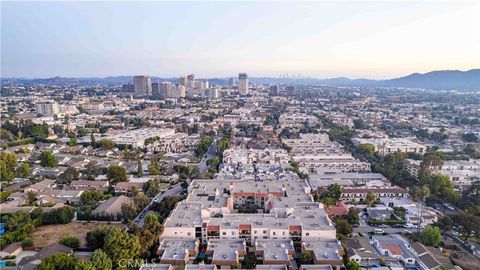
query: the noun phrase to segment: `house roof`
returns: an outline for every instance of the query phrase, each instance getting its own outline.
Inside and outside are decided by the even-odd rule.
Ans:
[[[411,246],[412,249],[419,255],[421,255],[428,252],[428,250],[419,242],[414,242]]]
[[[97,214],[102,213],[112,214],[116,214],[121,213],[121,208],[122,204],[131,202],[131,199],[127,197],[122,195],[123,196],[113,197],[105,201],[98,206],[93,212]]]
[[[19,265],[21,266],[37,260],[41,260],[45,258],[46,257],[53,255],[57,253],[70,253],[74,250],[71,248],[57,243],[45,247],[43,248],[39,251],[33,256],[26,257],[22,258],[18,264]]]
[[[441,263],[434,258],[430,253],[427,253],[420,256],[419,255],[419,260],[424,264],[430,269],[437,267],[441,265]]]
[[[403,255],[401,248],[399,246],[387,244],[385,244],[382,246],[384,249],[388,249],[392,254],[397,255]]]
[[[22,247],[21,244],[21,242],[15,242],[5,247],[2,251],[3,252],[10,253],[10,254],[17,250],[18,249]]]

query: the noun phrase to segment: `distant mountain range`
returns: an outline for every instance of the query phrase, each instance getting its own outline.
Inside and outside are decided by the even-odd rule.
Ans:
[[[294,84],[298,85],[303,84],[342,86],[375,87],[391,87],[420,88],[446,90],[480,90],[480,69],[473,69],[468,71],[450,70],[434,71],[422,74],[418,73],[414,73],[407,76],[387,80],[353,79],[342,77],[327,79],[305,78],[299,79],[267,77],[251,77],[250,80],[253,83]],[[67,78],[59,77],[43,79],[2,78],[3,82],[48,84],[49,85],[78,84],[94,83],[107,84],[119,84],[131,82],[133,76],[112,76],[103,78]],[[212,84],[226,84],[229,78],[206,78]],[[170,78],[152,77],[152,81],[166,81],[177,82],[177,78]]]

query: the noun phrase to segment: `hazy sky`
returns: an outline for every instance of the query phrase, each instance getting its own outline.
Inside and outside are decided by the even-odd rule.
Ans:
[[[271,2],[53,2],[9,2],[1,1],[1,75],[7,77],[96,76],[145,74],[157,76],[176,76],[194,72],[198,77],[233,76],[239,72],[246,72],[253,76],[276,76],[287,73],[322,78],[340,76],[378,78],[386,78],[439,69],[457,69],[466,70],[480,67],[480,2]]]

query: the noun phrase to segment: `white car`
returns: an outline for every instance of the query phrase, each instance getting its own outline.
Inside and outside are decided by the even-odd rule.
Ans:
[[[385,233],[384,230],[376,228],[374,229],[374,233],[378,234],[382,234]]]

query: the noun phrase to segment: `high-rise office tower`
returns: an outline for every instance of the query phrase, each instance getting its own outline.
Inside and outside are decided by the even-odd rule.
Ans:
[[[187,87],[187,77],[183,76],[179,78],[179,84],[185,87]]]
[[[185,98],[186,96],[186,89],[185,87],[181,85],[178,85],[176,86],[177,98]]]
[[[195,86],[195,76],[194,74],[190,74],[188,75],[187,76],[187,83],[186,87],[189,88],[194,88]]]
[[[159,88],[158,92],[159,96],[163,98],[167,98],[171,97],[172,93],[174,86],[172,83],[168,82],[161,82],[163,83],[159,83]]]
[[[137,76],[134,76],[133,80],[134,88],[135,95],[141,96],[150,95],[152,94],[152,89],[151,80],[149,76],[141,75]]]
[[[216,99],[220,97],[220,90],[217,88],[206,88],[208,89],[203,89],[203,91],[202,95],[209,98],[213,98]]]
[[[278,96],[279,95],[280,89],[278,85],[271,85],[270,88],[270,94],[274,96]]]
[[[160,84],[157,82],[153,83],[152,84],[152,95],[154,96],[158,96],[159,94],[160,88]]]
[[[134,85],[130,83],[126,84],[123,84],[122,87],[122,92],[127,93],[133,93],[134,91]]]
[[[249,91],[248,84],[249,86],[248,74],[246,73],[239,73],[239,88],[240,94],[245,95],[249,93]]]
[[[230,78],[229,81],[229,86],[231,90],[235,85],[235,79],[234,78]]]

